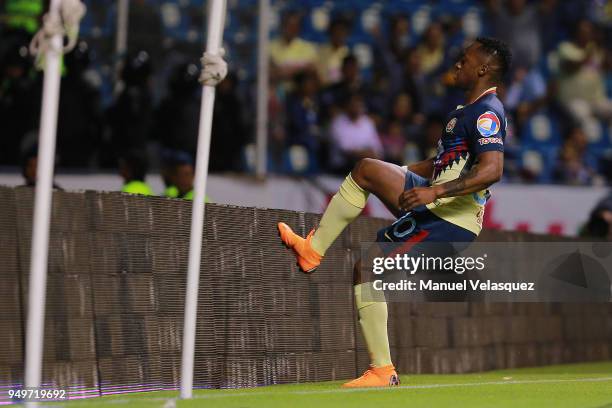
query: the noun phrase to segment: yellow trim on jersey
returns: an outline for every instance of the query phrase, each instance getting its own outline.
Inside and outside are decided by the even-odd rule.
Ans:
[[[482,224],[484,213],[484,205],[480,203],[483,202],[487,191],[483,190],[478,193],[455,197],[441,198],[425,206],[433,213],[446,221],[468,230],[478,235],[482,229]],[[467,163],[467,159],[462,158],[457,162],[452,164],[452,166],[443,171],[432,183],[432,185],[438,185],[449,181],[456,180],[460,176],[462,171]],[[476,199],[475,194],[480,199]]]

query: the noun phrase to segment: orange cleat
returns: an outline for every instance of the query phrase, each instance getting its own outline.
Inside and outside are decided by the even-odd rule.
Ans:
[[[293,232],[291,228],[286,223],[278,222],[278,228],[279,234],[282,241],[287,248],[292,249],[297,259],[297,263],[302,271],[305,273],[311,273],[319,266],[322,258],[311,246],[311,240],[315,230],[312,230],[305,239]]]
[[[347,383],[343,384],[343,388],[355,388],[378,387],[398,386],[400,384],[399,377],[393,365],[376,368],[377,367],[371,367],[360,377]]]

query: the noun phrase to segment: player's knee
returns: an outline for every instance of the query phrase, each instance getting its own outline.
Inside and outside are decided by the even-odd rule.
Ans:
[[[354,181],[362,188],[366,190],[369,190],[370,181],[372,180],[372,174],[375,170],[378,164],[378,160],[369,158],[365,158],[358,161],[351,172],[351,175]]]

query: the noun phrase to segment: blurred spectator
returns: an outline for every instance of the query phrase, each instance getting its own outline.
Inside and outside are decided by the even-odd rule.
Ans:
[[[588,56],[584,49],[571,42],[562,42],[559,47],[558,53],[560,61],[560,71],[557,78],[557,100],[564,109],[568,111],[574,120],[582,126],[588,126],[596,118],[608,120],[612,119],[612,101],[607,97],[603,77],[596,69],[588,65]]]
[[[32,61],[28,53],[28,46],[27,37],[18,35],[11,38],[3,38],[2,42],[7,48],[0,61],[0,123],[2,123],[2,130],[0,134],[0,163],[6,165],[19,165],[19,158],[22,154],[22,145],[27,143],[25,136],[29,132],[37,133],[40,110],[42,87],[42,76],[34,70]]]
[[[607,49],[606,52],[603,67],[605,78],[606,94],[608,99],[612,99],[612,50]]]
[[[337,115],[341,109],[341,102],[345,100],[346,96],[351,93],[361,91],[364,85],[361,79],[359,67],[357,59],[354,55],[350,54],[343,59],[341,67],[341,76],[339,81],[325,88],[321,92],[321,101],[322,109],[321,118],[323,123],[326,123]]]
[[[569,133],[561,149],[555,173],[556,179],[560,182],[572,185],[590,185],[597,181],[595,177],[596,176],[594,159],[590,156],[587,150],[587,138],[583,129],[579,127],[574,127]]]
[[[57,141],[57,148],[60,165],[68,167],[89,167],[92,163],[92,157],[98,150],[101,139],[101,131],[103,123],[99,91],[96,84],[88,77],[91,60],[91,52],[86,42],[80,41],[75,49],[64,57],[64,63],[66,74],[61,82],[58,118]]]
[[[194,164],[192,156],[186,152],[178,150],[164,149],[162,152],[162,177],[166,186],[164,193],[164,197],[175,198],[193,199],[194,168]]]
[[[413,103],[413,107],[416,112],[424,112],[425,105],[423,99],[424,99],[426,84],[426,79],[421,68],[421,59],[415,48],[407,51],[403,58],[402,65],[402,72],[401,77],[398,83],[398,89],[393,93],[398,93],[403,92],[409,94]]]
[[[421,159],[425,159],[434,157],[437,155],[439,142],[441,138],[445,124],[443,117],[435,115],[430,115],[424,127],[424,135],[420,142]]]
[[[335,116],[341,112],[343,103],[349,95],[356,92],[364,96],[367,110],[370,114],[378,115],[382,115],[386,107],[386,99],[369,84],[362,79],[357,58],[353,55],[349,54],[342,60],[341,76],[341,80],[323,89],[320,94],[321,111],[320,116],[321,123],[327,125]]]
[[[286,128],[286,117],[284,97],[284,91],[279,82],[270,77],[269,89],[268,110],[268,128],[269,154],[271,162],[275,165],[281,165],[283,154],[285,148]]]
[[[492,14],[491,25],[495,36],[507,42],[512,50],[514,61],[520,61],[526,66],[530,68],[538,63],[542,55],[542,41],[540,35],[539,15],[538,10],[535,5],[527,4],[527,0],[508,0],[504,1],[496,0],[487,0],[489,10]]]
[[[147,50],[153,61],[160,61],[163,53],[164,35],[164,26],[162,19],[166,13],[171,14],[171,10],[162,7],[160,12],[160,8],[158,4],[145,0],[129,0],[129,32],[127,38],[128,42],[127,46],[128,50]],[[142,29],[132,29],[132,27],[139,27]],[[151,48],[151,44],[156,45]]]
[[[564,30],[567,26],[562,23],[561,12],[559,9],[559,0],[540,0],[538,5],[539,11],[539,24],[540,36],[542,43],[542,55],[546,55],[555,49],[561,37],[566,34]]]
[[[597,30],[594,24],[590,21],[586,19],[580,19],[576,26],[573,38],[573,43],[585,53],[586,65],[599,72],[601,71],[605,56],[604,49],[597,43],[599,42]]]
[[[318,61],[317,65],[320,79],[323,85],[328,85],[337,82],[341,80],[341,70],[344,58],[351,52],[346,44],[347,37],[349,32],[349,23],[343,19],[334,19],[328,28],[329,42],[319,47],[318,54]]]
[[[371,31],[372,36],[375,44],[374,51],[374,70],[375,78],[380,79],[379,89],[386,95],[393,95],[398,92],[402,84],[403,64],[404,56],[413,44],[409,16],[402,14],[396,14],[391,17],[387,34],[386,36],[380,26],[374,26]]]
[[[162,101],[155,114],[155,123],[152,134],[155,139],[160,141],[162,148],[183,151],[194,157],[196,153],[199,124],[199,119],[201,104],[200,92],[201,88],[198,81],[201,69],[194,63],[183,63],[176,66],[171,72],[168,82],[168,94]]]
[[[416,52],[417,56],[420,61],[420,70],[424,75],[433,74],[443,67],[445,60],[445,41],[443,29],[440,23],[434,22],[428,26],[423,36],[423,42],[417,47]]]
[[[305,70],[316,70],[317,54],[315,45],[299,37],[301,29],[301,15],[295,12],[289,12],[283,17],[280,37],[272,40],[270,44],[271,66],[271,72],[272,76],[285,81],[290,80],[296,74]]]
[[[505,96],[504,100],[506,109],[514,114],[516,125],[520,128],[528,119],[533,114],[545,105],[547,101],[547,84],[537,68],[529,68],[519,62],[513,71],[510,83],[505,92]]]
[[[409,16],[405,14],[398,14],[391,16],[389,23],[389,33],[387,37],[388,49],[393,55],[397,61],[400,61],[405,52],[413,45],[413,40],[411,34],[411,29]]]
[[[588,222],[586,224],[582,229],[580,235],[584,237],[597,238],[609,241],[612,241],[612,193],[598,203],[595,208],[591,211]]]
[[[178,194],[177,198],[182,198],[188,200],[193,200],[193,186],[195,173],[193,164],[188,162],[184,162],[182,163],[177,163],[174,168],[173,176],[175,185],[177,189]]]
[[[241,159],[244,148],[250,138],[250,129],[246,126],[244,117],[245,113],[244,105],[238,94],[237,87],[237,77],[231,72],[224,80],[217,85],[216,89],[215,104],[213,116],[209,170],[211,172],[238,171],[242,169]]]
[[[389,121],[393,122],[393,121],[397,122],[401,125],[404,138],[411,141],[416,141],[422,133],[422,126],[425,121],[425,117],[420,113],[414,111],[414,105],[411,96],[407,93],[400,93],[393,98],[389,117]]]
[[[270,160],[277,165],[281,163],[286,142],[285,95],[292,90],[292,80],[296,74],[308,71],[316,73],[316,65],[318,57],[315,45],[299,37],[301,30],[301,15],[294,11],[282,15],[282,23],[280,36],[270,42],[270,55],[271,59],[270,74],[270,88],[268,106],[269,115],[270,153]]]
[[[400,165],[404,164],[404,153],[407,143],[401,122],[397,121],[390,121],[386,126],[380,137],[384,152],[384,160],[393,163]]]
[[[294,82],[294,90],[287,98],[286,106],[287,122],[287,136],[286,143],[287,147],[294,145],[305,146],[311,155],[315,155],[318,145],[318,140],[320,135],[318,115],[318,103],[317,99],[318,83],[317,76],[311,72],[304,72],[296,75]]]
[[[116,102],[108,110],[108,120],[111,132],[110,139],[110,146],[113,155],[102,162],[107,166],[112,165],[116,166],[115,160],[122,152],[135,149],[144,150],[150,137],[153,110],[150,83],[152,70],[151,61],[147,52],[141,51],[128,58],[121,75],[124,86],[117,98]]]
[[[6,0],[5,6],[6,18],[6,25],[12,29],[22,29],[27,31],[28,33],[33,34],[38,30],[40,17],[43,11],[44,4],[44,0]]]
[[[21,172],[25,182],[24,186],[31,187],[35,187],[37,179],[38,153],[38,147],[39,146],[35,145],[25,151],[21,156]],[[64,190],[53,181],[52,185],[53,189]]]
[[[400,7],[391,4],[364,9],[345,2],[330,2],[329,16],[351,16],[333,19],[328,27],[326,43],[314,45],[300,37],[301,14],[293,11],[282,16],[280,33],[270,46],[271,69],[268,130],[270,171],[285,171],[288,146],[298,145],[317,152],[319,168],[326,168],[330,157],[334,168],[350,167],[360,152],[343,154],[335,139],[339,122],[368,135],[359,118],[363,117],[380,131],[381,149],[364,147],[399,164],[434,155],[445,123],[443,115],[465,99],[462,91],[451,88],[447,70],[456,54],[473,33],[467,13],[460,15],[445,9],[446,1],[428,1],[430,24],[420,36],[413,35],[412,20],[421,29],[420,2],[408,2]],[[201,15],[192,7],[167,6],[161,11],[147,0],[134,0],[130,5],[130,26],[147,28],[129,33],[129,50],[147,49],[173,62],[153,68],[148,57],[139,63],[139,54],[129,57],[122,74],[123,85],[105,116],[99,114],[101,99],[107,107],[112,98],[108,67],[110,48],[103,46],[109,38],[108,9],[91,1],[89,17],[84,21],[82,37],[96,36],[90,43],[102,57],[78,49],[65,56],[58,125],[58,155],[60,165],[79,166],[96,165],[96,148],[100,165],[114,169],[118,158],[135,149],[145,151],[152,132],[164,149],[183,150],[190,159],[195,155],[201,99],[197,64],[182,64],[197,47]],[[507,158],[515,154],[517,176],[526,165],[518,137],[510,150],[513,128],[520,135],[533,114],[543,110],[559,121],[550,130],[582,127],[589,136],[609,125],[599,121],[612,119],[612,58],[605,10],[611,9],[606,2],[587,0],[487,0],[473,4],[487,3],[492,14],[482,20],[488,27],[482,28],[507,40],[513,48],[516,63],[506,87],[497,89],[509,113]],[[46,0],[6,0],[0,7],[5,13],[0,49],[0,164],[19,165],[23,150],[37,137],[43,75],[34,71],[26,49]],[[233,10],[229,26],[228,44],[240,81],[230,76],[217,87],[211,146],[210,171],[241,171],[245,144],[250,141],[254,104],[244,104],[239,95],[252,92],[252,38],[244,30],[252,21],[247,5],[243,10]],[[566,141],[554,176],[572,183],[598,182],[594,169],[612,174],[612,151],[581,148],[580,136]],[[352,19],[370,30],[371,38],[363,38],[359,29],[352,38],[358,42],[359,61],[350,52],[347,43]],[[368,115],[362,114],[352,121],[345,110],[345,101],[357,92]],[[285,8],[311,14],[315,5],[291,1]],[[151,88],[155,68],[155,79],[170,77],[168,85]],[[177,165],[163,164],[162,173],[167,181]],[[165,97],[153,116],[151,111],[157,97]],[[317,75],[323,88],[315,94]],[[368,45],[374,54],[369,62]],[[296,75],[299,86],[292,88]]]
[[[359,160],[363,158],[377,158],[379,159],[383,157],[383,149],[373,121],[365,113],[363,97],[358,93],[351,93],[345,100],[343,112],[334,118],[331,125],[332,158],[331,164],[334,171],[344,174]]]
[[[154,195],[154,193],[150,186],[145,181],[148,166],[146,154],[141,151],[131,151],[123,154],[119,159],[119,172],[124,182],[121,192],[149,196]]]

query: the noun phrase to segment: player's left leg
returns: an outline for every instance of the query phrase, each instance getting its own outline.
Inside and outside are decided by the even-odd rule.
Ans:
[[[382,293],[374,293],[369,283],[371,279],[365,278],[366,282],[362,283],[361,259],[354,266],[354,288],[355,304],[357,309],[360,326],[370,356],[370,367],[362,376],[343,385],[347,388],[380,387],[399,385],[399,378],[391,359],[387,328],[388,313],[387,304]],[[371,250],[380,252],[376,246],[372,246]],[[368,255],[369,258],[377,255]]]

